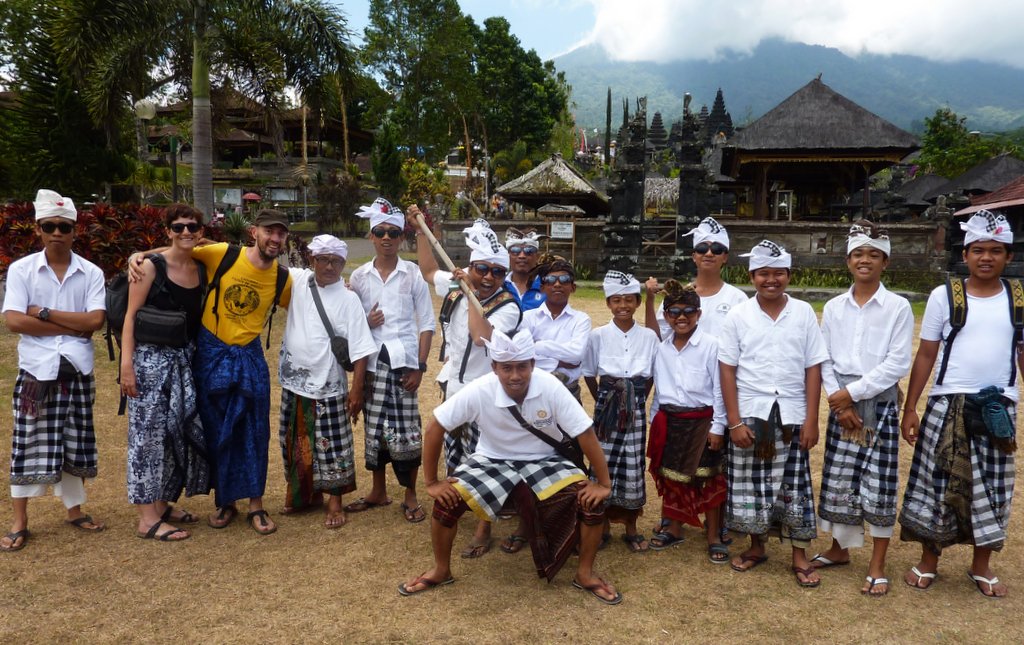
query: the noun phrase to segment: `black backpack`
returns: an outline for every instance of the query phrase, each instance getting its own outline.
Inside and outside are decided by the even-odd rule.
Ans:
[[[120,349],[124,323],[127,312],[129,279],[127,270],[116,276],[107,284],[105,298],[107,328],[104,336],[107,342],[108,356],[111,361],[115,360],[114,347],[115,342]],[[153,253],[144,256],[152,261],[156,269],[156,275],[147,297],[147,304],[159,294],[167,289],[166,285],[167,279],[166,260],[162,254]],[[205,270],[200,272],[201,285],[205,278]]]

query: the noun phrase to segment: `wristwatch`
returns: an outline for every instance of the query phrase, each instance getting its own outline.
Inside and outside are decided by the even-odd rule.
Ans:
[[[45,321],[49,320],[50,314],[50,308],[43,307],[38,311],[37,316],[39,320]]]
[[[419,371],[423,372],[427,371],[427,363],[425,362],[420,362],[419,365]]]

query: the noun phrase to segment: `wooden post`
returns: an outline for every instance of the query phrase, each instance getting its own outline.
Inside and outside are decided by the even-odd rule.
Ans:
[[[432,248],[440,258],[448,271],[453,272],[456,268],[454,264],[449,257],[424,220],[421,213],[417,212],[413,214],[417,225],[429,242]],[[483,316],[485,313],[481,304],[470,286],[463,278],[458,281],[461,289],[467,298],[469,303],[473,307]]]

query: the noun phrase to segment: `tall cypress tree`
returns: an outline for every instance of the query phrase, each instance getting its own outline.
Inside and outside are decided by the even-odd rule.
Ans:
[[[606,122],[604,148],[604,164],[607,166],[610,162],[611,125],[612,121],[612,96],[610,87],[609,86],[607,91],[606,114]]]

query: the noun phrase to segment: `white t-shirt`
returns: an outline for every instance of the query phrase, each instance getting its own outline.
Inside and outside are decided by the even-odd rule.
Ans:
[[[610,376],[617,378],[649,377],[653,374],[654,357],[660,341],[654,331],[635,323],[628,332],[622,332],[613,322],[591,330],[582,365],[582,373],[584,377]]]
[[[448,431],[463,424],[477,422],[480,432],[475,454],[491,459],[505,459],[531,461],[548,458],[556,454],[554,448],[524,429],[509,411],[502,409],[516,405],[503,389],[496,374],[492,371],[466,385],[434,410],[434,416],[438,423]],[[572,438],[580,435],[592,426],[592,420],[581,405],[555,377],[541,370],[533,369],[526,397],[520,409],[521,416],[535,428],[557,440],[562,440],[559,428]]]
[[[716,294],[706,297],[701,297],[701,316],[698,325],[704,332],[716,337],[720,334],[721,329],[726,317],[733,306],[749,299],[746,293],[734,286],[724,282],[722,286]],[[656,311],[656,315],[662,338],[668,338],[671,333],[671,327],[664,317],[663,307],[659,306]]]
[[[309,398],[319,399],[337,396],[347,392],[346,372],[339,366],[331,351],[329,336],[313,300],[309,281],[314,272],[308,269],[291,268],[292,294],[280,354],[279,377],[282,388]],[[377,350],[358,297],[340,281],[325,287],[318,287],[325,313],[333,325],[335,334],[348,339],[350,360],[354,361],[373,355]]]
[[[967,318],[965,326],[959,331],[953,343],[951,356],[941,386],[934,383],[940,368],[945,347],[944,340],[953,328],[949,323],[949,307],[945,285],[933,290],[927,303],[919,335],[922,340],[940,341],[940,348],[933,370],[933,382],[930,392],[931,396],[962,393],[976,393],[985,386],[992,385],[1004,388],[1003,395],[1016,402],[1019,398],[1018,387],[1009,387],[1013,332],[1006,291],[1002,290],[996,295],[988,297],[977,297],[967,294]]]
[[[779,404],[782,423],[787,425],[802,424],[806,416],[806,369],[825,361],[828,356],[816,315],[809,304],[786,295],[787,303],[775,321],[763,311],[755,297],[733,307],[726,319],[719,339],[719,361],[728,365],[735,366],[740,416],[767,420],[774,402]]]

